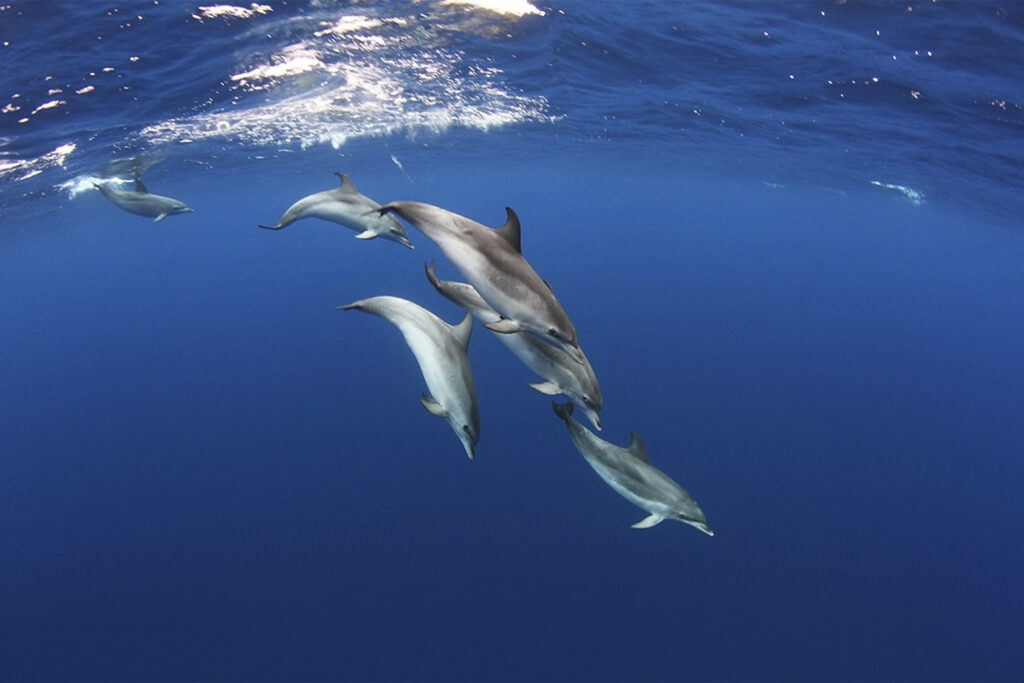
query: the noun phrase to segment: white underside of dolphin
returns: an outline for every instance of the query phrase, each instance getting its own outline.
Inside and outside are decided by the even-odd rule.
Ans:
[[[347,175],[337,172],[341,185],[334,189],[309,195],[292,204],[284,213],[278,223],[272,226],[264,225],[258,226],[267,229],[279,230],[302,218],[315,217],[342,225],[356,231],[358,239],[373,239],[378,237],[399,243],[411,249],[414,248],[403,225],[394,216],[382,215],[379,211],[381,205],[359,192]]]
[[[357,301],[339,308],[343,310],[357,309],[383,317],[399,329],[417,361],[429,392],[421,398],[421,403],[431,414],[446,419],[462,444],[468,457],[474,459],[474,448],[479,438],[479,416],[475,386],[467,354],[467,350],[472,328],[472,317],[468,313],[458,325],[451,326],[429,311],[408,300],[391,296],[378,296]]]
[[[114,183],[110,181],[96,182],[92,184],[111,202],[123,210],[134,214],[152,218],[155,223],[170,215],[194,212],[184,202],[168,197],[149,193],[142,181],[136,178],[133,190],[126,190],[116,187]]]
[[[507,222],[499,229],[495,230],[443,208],[419,202],[399,201],[382,206],[381,213],[394,212],[410,223],[435,243],[482,297],[502,318],[498,321],[485,324],[487,328],[500,333],[529,331],[548,341],[559,345],[579,363],[583,360],[574,325],[549,286],[523,257],[520,248],[520,223],[514,211],[506,206]]]
[[[552,403],[554,410],[566,423],[571,439],[579,452],[602,479],[621,495],[634,504],[649,513],[647,517],[631,526],[638,529],[652,527],[669,518],[690,525],[710,536],[713,532],[707,524],[703,511],[689,493],[661,471],[651,465],[644,446],[638,435],[632,432],[630,445],[625,449],[596,436],[572,417],[572,403],[560,404]]]
[[[532,388],[546,395],[563,394],[571,399],[587,416],[598,430],[602,429],[599,415],[603,401],[599,384],[591,366],[584,354],[581,363],[576,361],[560,348],[547,343],[534,335],[522,332],[495,335],[522,363],[546,381],[529,384]],[[471,285],[464,283],[438,280],[432,263],[425,268],[428,279],[439,293],[468,312],[485,325],[500,320],[500,315],[489,306]]]

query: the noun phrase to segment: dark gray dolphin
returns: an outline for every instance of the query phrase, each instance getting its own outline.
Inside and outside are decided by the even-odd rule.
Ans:
[[[533,335],[523,333],[496,334],[497,338],[530,369],[547,381],[529,384],[535,390],[548,395],[564,394],[580,407],[598,430],[602,428],[598,414],[603,402],[600,386],[588,360],[584,354],[581,363],[576,361],[565,352]],[[475,289],[470,284],[438,280],[432,263],[425,268],[428,279],[439,293],[470,313],[483,324],[499,321],[500,315],[487,304]]]
[[[501,315],[501,320],[485,324],[487,328],[500,333],[510,333],[528,330],[563,347],[577,362],[584,362],[575,327],[550,287],[522,256],[520,248],[520,223],[514,211],[506,207],[508,221],[499,229],[495,230],[460,215],[439,207],[419,202],[399,201],[381,207],[381,213],[394,212],[410,223],[435,243],[491,307]]]
[[[176,199],[149,193],[142,181],[136,178],[134,190],[123,190],[106,181],[93,183],[94,187],[100,191],[109,201],[128,212],[139,215],[153,218],[155,223],[162,220],[167,216],[183,213],[194,212],[187,205]]]
[[[337,223],[357,231],[357,239],[372,239],[379,237],[399,243],[411,249],[415,248],[408,237],[405,227],[393,216],[383,215],[379,212],[380,204],[360,193],[347,175],[337,172],[341,185],[334,189],[309,195],[297,201],[287,209],[276,225],[260,225],[261,228],[279,230],[302,218],[314,217]]]
[[[474,448],[479,438],[479,416],[475,386],[467,354],[467,350],[472,328],[472,317],[468,313],[460,324],[451,326],[429,311],[410,301],[392,296],[378,296],[353,302],[338,309],[357,309],[380,316],[398,327],[417,360],[430,394],[422,396],[421,403],[432,414],[446,419],[462,443],[469,458],[474,458]]]
[[[633,528],[647,528],[655,525],[666,519],[673,519],[691,525],[710,536],[714,534],[708,526],[703,512],[690,494],[665,474],[650,464],[644,445],[636,433],[631,433],[631,444],[626,448],[619,447],[596,436],[572,417],[572,403],[561,404],[553,403],[554,412],[566,422],[571,439],[578,450],[595,471],[615,490],[628,500],[649,513],[648,517],[632,525]]]

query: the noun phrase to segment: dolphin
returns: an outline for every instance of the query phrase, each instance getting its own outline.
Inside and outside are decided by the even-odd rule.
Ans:
[[[474,448],[479,438],[479,415],[475,386],[467,354],[468,345],[472,330],[472,317],[468,313],[458,325],[452,326],[424,308],[408,300],[391,296],[378,296],[357,301],[337,308],[341,310],[355,309],[381,316],[398,327],[416,358],[430,394],[422,394],[421,403],[433,415],[445,418],[463,445],[469,458],[474,459]]]
[[[495,334],[499,340],[530,369],[547,381],[529,384],[532,388],[546,395],[564,394],[576,403],[598,430],[602,429],[598,413],[601,409],[603,400],[599,384],[590,364],[584,355],[580,364],[562,350],[529,333]],[[428,279],[437,291],[485,324],[500,320],[500,316],[488,305],[470,284],[438,280],[432,263],[425,267]]]
[[[378,212],[380,205],[358,191],[348,176],[339,172],[335,172],[340,180],[340,186],[334,189],[309,195],[297,201],[288,208],[275,226],[260,225],[261,228],[279,230],[302,218],[315,217],[340,224],[351,229],[358,231],[357,238],[366,240],[378,237],[397,242],[413,250],[414,248],[403,225],[393,216],[382,215]]]
[[[94,182],[93,186],[100,191],[109,201],[128,212],[152,218],[157,222],[162,220],[169,215],[192,212],[194,211],[181,201],[159,195],[149,193],[145,186],[140,179],[136,179],[134,190],[123,190],[113,186],[109,181]]]
[[[380,213],[394,212],[416,227],[435,243],[484,299],[502,318],[498,321],[486,323],[485,327],[497,333],[511,333],[527,330],[562,347],[579,363],[584,362],[574,325],[549,286],[520,254],[520,223],[514,211],[506,206],[507,221],[500,229],[494,230],[472,220],[439,207],[419,202],[400,201],[381,206]]]
[[[650,464],[645,448],[639,436],[635,432],[631,433],[631,444],[625,449],[599,438],[572,417],[573,407],[571,403],[560,404],[552,403],[555,413],[566,422],[571,439],[578,450],[597,473],[615,490],[628,500],[649,513],[648,517],[631,526],[638,529],[651,527],[666,519],[674,519],[695,527],[710,536],[714,533],[706,523],[705,516],[695,500],[673,480]]]

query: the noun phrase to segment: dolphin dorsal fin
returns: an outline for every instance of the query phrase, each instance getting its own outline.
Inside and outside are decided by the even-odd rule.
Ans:
[[[468,347],[472,331],[473,317],[468,312],[461,322],[452,327],[452,332],[463,349],[468,349]]]
[[[141,193],[148,193],[147,189],[141,180],[142,179],[135,179],[135,191]]]
[[[507,219],[504,225],[497,231],[500,236],[503,237],[516,252],[521,254],[521,228],[519,220],[515,212],[510,207],[506,207]]]
[[[633,456],[645,463],[650,464],[646,449],[639,435],[634,432],[631,432],[631,442],[627,449]]]
[[[336,174],[340,180],[340,189],[347,192],[358,193],[358,191],[349,177],[345,174],[340,172],[336,172]]]

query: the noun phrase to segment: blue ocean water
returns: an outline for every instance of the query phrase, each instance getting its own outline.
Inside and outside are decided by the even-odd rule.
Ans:
[[[1024,509],[1019,492],[1024,479],[1024,230],[1024,11],[1015,3],[885,2],[748,3],[298,2],[204,5],[170,2],[62,3],[41,0],[0,4],[0,321],[0,679],[18,680],[1019,680],[1024,674]],[[609,489],[581,459],[527,370],[478,324],[468,349],[480,399],[481,440],[470,462],[447,425],[418,406],[424,380],[399,332],[382,320],[334,308],[379,293],[407,297],[455,323],[462,312],[436,294],[421,270],[432,259],[444,279],[461,279],[432,243],[410,227],[415,251],[311,218],[274,233],[258,229],[302,196],[335,186],[341,170],[373,199],[428,201],[495,227],[511,205],[523,222],[523,252],[569,310],[604,391],[603,438],[623,446],[639,432],[653,461],[698,499],[716,536],[668,522],[644,531],[628,527],[646,515]],[[141,175],[152,192],[183,200],[196,211],[155,223],[112,206],[92,183]]]

